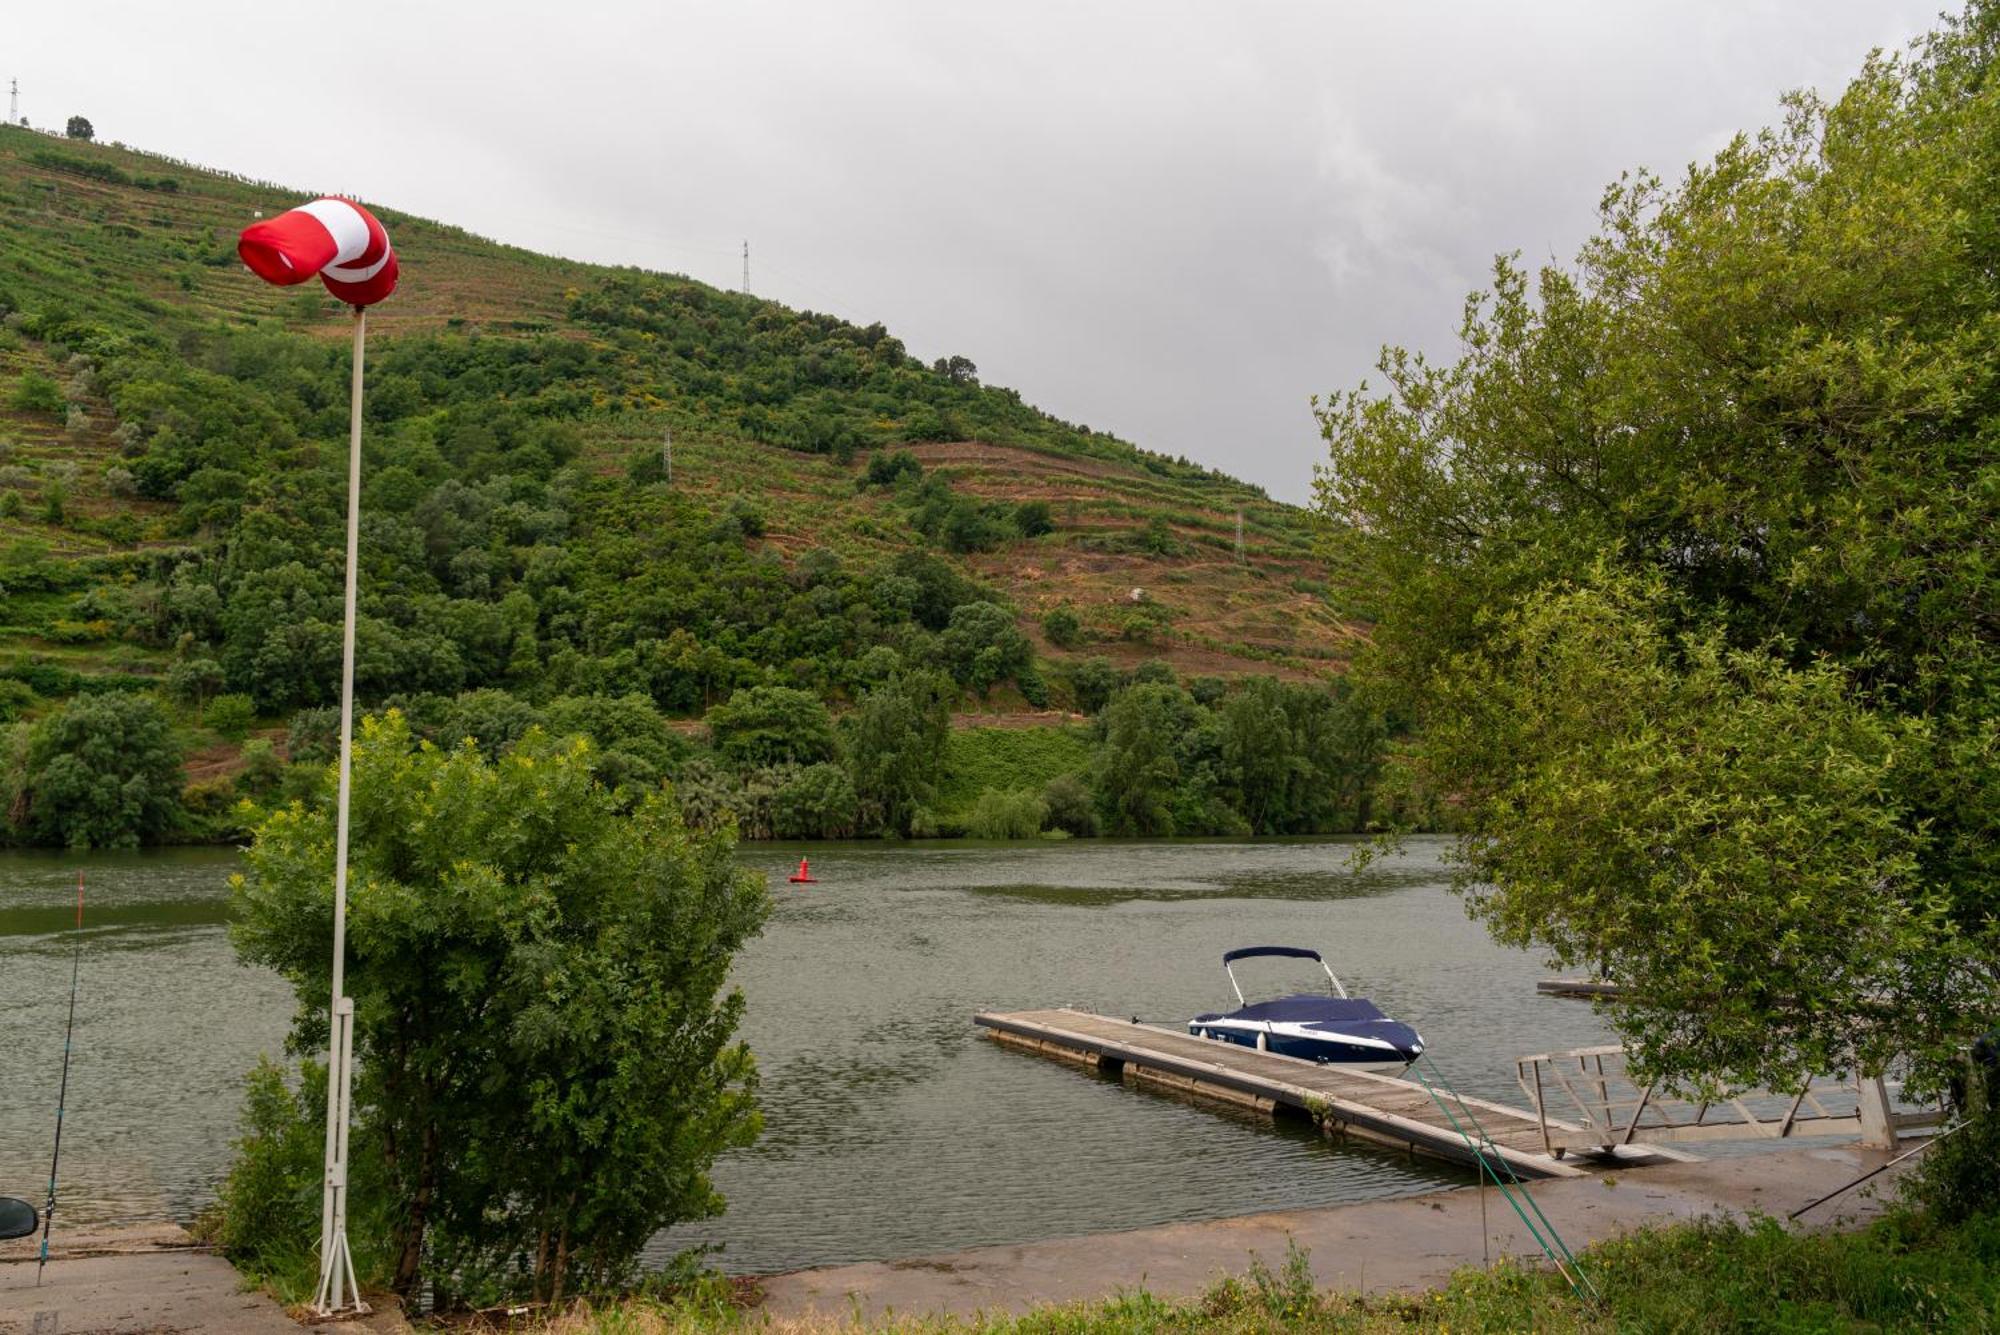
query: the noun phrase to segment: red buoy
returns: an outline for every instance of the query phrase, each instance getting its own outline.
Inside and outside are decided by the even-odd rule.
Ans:
[[[807,859],[802,857],[797,871],[787,879],[792,883],[817,883],[817,879],[810,874],[809,863]]]

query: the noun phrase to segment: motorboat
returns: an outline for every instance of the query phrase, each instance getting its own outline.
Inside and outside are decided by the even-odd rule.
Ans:
[[[1351,996],[1317,950],[1286,946],[1255,946],[1225,952],[1222,963],[1239,1005],[1235,1011],[1197,1015],[1189,1024],[1189,1032],[1197,1037],[1222,1041],[1322,1063],[1357,1067],[1402,1068],[1415,1061],[1424,1051],[1424,1041],[1413,1027],[1388,1017],[1370,1000]],[[1292,994],[1254,1003],[1247,1002],[1232,967],[1237,961],[1261,957],[1294,958],[1316,962],[1325,973],[1328,991]]]

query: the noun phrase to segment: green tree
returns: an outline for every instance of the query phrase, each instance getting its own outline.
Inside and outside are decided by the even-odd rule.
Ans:
[[[256,712],[254,703],[249,695],[233,693],[215,697],[208,710],[207,724],[223,736],[232,740],[241,740],[255,722]]]
[[[1050,643],[1061,649],[1074,649],[1083,641],[1080,621],[1073,610],[1066,606],[1057,606],[1042,617],[1042,628]]]
[[[1115,665],[1107,658],[1093,657],[1080,662],[1072,663],[1067,672],[1070,688],[1078,709],[1086,713],[1095,714],[1105,707],[1119,687],[1120,679]]]
[[[863,828],[907,837],[916,811],[931,800],[940,773],[950,726],[951,682],[934,672],[915,672],[868,692],[847,721],[847,749]]]
[[[441,745],[452,749],[465,740],[472,740],[488,758],[499,757],[532,729],[543,724],[542,714],[528,703],[503,690],[487,688],[461,694],[453,701],[438,730],[438,739]]]
[[[551,736],[583,734],[597,743],[596,753],[600,780],[612,788],[622,784],[657,785],[688,751],[688,744],[668,727],[667,722],[647,695],[635,692],[619,696],[601,695],[556,698],[542,711]]]
[[[1046,812],[1046,824],[1050,829],[1061,830],[1078,837],[1093,837],[1099,833],[1100,826],[1094,799],[1087,784],[1076,775],[1065,774],[1052,779],[1043,790],[1042,797]]]
[[[1181,687],[1159,684],[1141,684],[1121,691],[1104,711],[1105,740],[1097,761],[1096,782],[1111,834],[1167,837],[1177,832],[1176,800],[1185,775],[1180,747],[1206,714]]]
[[[596,781],[589,742],[531,735],[496,762],[469,744],[446,750],[415,744],[399,714],[364,721],[355,752],[348,990],[356,1002],[356,1160],[379,1160],[385,1190],[393,1193],[392,1283],[407,1296],[429,1283],[440,1298],[521,1293],[557,1303],[567,1292],[604,1290],[627,1278],[646,1240],[667,1224],[717,1213],[723,1203],[706,1176],[715,1154],[755,1137],[754,1064],[734,1035],[742,999],[724,988],[734,951],[760,928],[768,903],[759,878],[733,864],[730,834],[690,834],[665,794],[647,794],[628,807]],[[325,1042],[334,821],[329,802],[278,809],[259,821],[245,873],[235,881],[233,937],[243,960],[280,971],[299,994],[293,1040],[307,1050]]]
[[[735,692],[726,703],[710,710],[705,718],[716,750],[739,765],[762,766],[786,763],[808,765],[836,759],[837,749],[832,723],[824,704],[814,695],[790,687],[758,686]]]
[[[830,762],[803,767],[779,787],[773,797],[773,826],[777,837],[785,839],[821,839],[845,837],[853,831],[859,801],[852,781],[844,769]]]
[[[66,136],[71,139],[83,141],[91,141],[94,137],[94,128],[88,119],[82,116],[72,116],[68,118],[66,129]]]
[[[132,847],[156,838],[171,828],[178,814],[182,784],[181,757],[165,713],[153,696],[121,692],[79,697],[35,725],[28,740],[25,787],[16,805],[22,812],[16,820],[34,842],[79,848]]]
[[[1034,662],[1032,645],[1007,609],[991,602],[971,602],[953,609],[948,626],[938,639],[938,648],[954,679],[985,694],[994,685],[1026,669]]]
[[[1673,187],[1641,173],[1614,186],[1577,265],[1528,275],[1507,259],[1466,311],[1461,360],[1437,365],[1393,349],[1382,360],[1385,392],[1352,391],[1321,411],[1332,460],[1318,485],[1344,561],[1373,575],[1382,612],[1366,670],[1425,735],[1416,756],[1432,788],[1464,800],[1466,893],[1502,936],[1619,977],[1639,998],[1611,1013],[1650,1071],[1790,1087],[1811,1070],[1874,1069],[1905,1052],[1932,1083],[2000,1008],[1999,665],[1992,536],[2000,527],[1992,445],[2000,418],[2000,294],[1990,274],[2000,223],[1999,8],[1979,2],[1905,57],[1874,56],[1837,101],[1793,94],[1782,127],[1736,140]]]
[[[1042,499],[1020,502],[1013,511],[1013,522],[1018,532],[1025,538],[1034,538],[1053,532],[1056,527],[1049,504]]]

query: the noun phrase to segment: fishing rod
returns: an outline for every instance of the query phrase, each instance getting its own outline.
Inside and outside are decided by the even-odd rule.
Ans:
[[[48,1195],[43,1215],[36,1284],[39,1288],[48,1257],[50,1229],[57,1202],[57,1180],[68,1078],[70,1068],[81,953],[84,901],[84,874],[80,869],[77,877],[76,932],[73,953],[72,981],[54,1140]]]

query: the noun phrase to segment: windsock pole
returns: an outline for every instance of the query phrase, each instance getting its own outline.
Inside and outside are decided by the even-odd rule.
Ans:
[[[348,876],[361,461],[361,448],[366,307],[354,306],[342,664],[329,1043],[327,1066],[328,1096],[320,1277],[313,1309],[320,1316],[367,1309],[359,1295],[347,1233],[348,1136],[351,1107],[353,1003],[344,993],[345,913]]]

